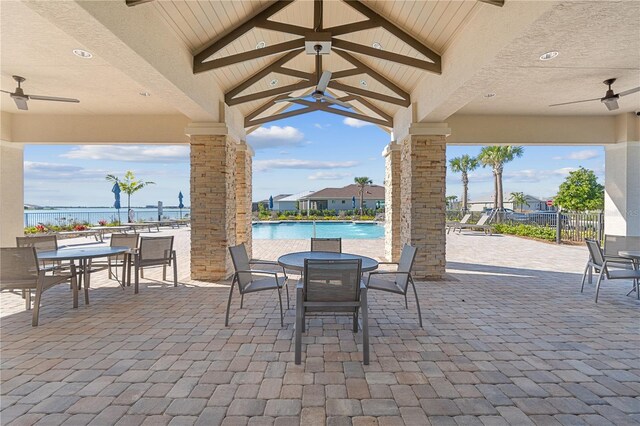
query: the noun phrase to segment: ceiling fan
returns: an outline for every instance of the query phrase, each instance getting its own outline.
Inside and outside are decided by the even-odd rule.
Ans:
[[[0,90],[0,92],[8,93],[13,100],[16,104],[17,108],[21,110],[28,110],[27,101],[31,99],[32,100],[54,101],[61,102],[66,102],[79,103],[79,99],[46,96],[36,95],[31,95],[25,94],[21,87],[21,83],[25,81],[26,79],[20,76],[14,75],[13,79],[17,82],[18,86],[13,93],[5,90]]]
[[[332,73],[329,71],[324,71],[321,75],[314,91],[309,96],[316,100],[338,105],[347,108],[352,108],[351,104],[339,100],[330,96],[325,95],[325,91],[331,79]],[[305,100],[306,96],[302,97],[292,97],[276,100],[275,103],[288,102],[299,100]],[[322,45],[318,44],[313,47],[316,52],[316,56],[320,55],[321,50],[323,49]]]
[[[548,105],[551,107],[572,104],[600,100],[608,109],[610,111],[619,109],[618,103],[618,99],[621,97],[638,92],[640,91],[640,87],[638,87],[621,92],[617,94],[614,93],[611,87],[616,80],[615,77],[611,79],[606,79],[603,83],[609,87],[604,97],[563,103]]]

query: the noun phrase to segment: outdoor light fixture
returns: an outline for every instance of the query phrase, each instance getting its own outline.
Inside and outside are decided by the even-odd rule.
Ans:
[[[269,83],[269,85],[273,87],[277,85],[278,83],[278,79],[272,79]]]
[[[75,49],[71,52],[73,52],[73,54],[81,58],[86,59],[91,59],[93,56],[93,54],[85,50],[81,49]]]
[[[381,50],[382,49],[382,45],[378,42],[374,42],[372,45],[373,48]]]
[[[368,84],[366,80],[362,80],[361,79],[360,84],[362,87],[367,87]]]
[[[266,43],[265,41],[261,41],[257,43],[256,48],[257,49],[261,49],[266,47]]]
[[[545,61],[553,59],[559,55],[559,52],[555,51],[550,51],[543,54],[539,57],[540,60]]]
[[[138,94],[144,97],[148,97],[152,95],[149,92],[145,91],[141,92]]]

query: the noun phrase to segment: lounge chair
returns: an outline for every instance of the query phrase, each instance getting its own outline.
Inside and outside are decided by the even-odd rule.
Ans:
[[[462,219],[459,221],[450,221],[446,222],[446,230],[447,234],[449,233],[452,228],[454,231],[462,224],[466,224],[471,217],[470,213],[464,215]]]
[[[173,248],[174,236],[168,236],[166,237],[140,237],[140,241],[138,253],[134,256],[135,274],[135,287],[134,292],[138,294],[139,278],[144,276],[144,268],[163,266],[163,280],[167,282],[167,266],[173,266],[173,275],[174,287],[177,287],[177,267],[176,252]]]
[[[491,220],[491,216],[488,214],[483,214],[480,218],[476,224],[468,224],[470,223],[462,224],[462,223],[456,226],[460,234],[462,229],[475,230],[479,230],[483,231],[483,233],[492,235],[494,227],[486,223]]]
[[[342,253],[341,238],[311,238],[311,251],[318,251],[338,253]]]
[[[37,326],[39,319],[39,311],[43,292],[48,289],[58,284],[65,283],[70,281],[73,292],[73,307],[78,308],[78,290],[76,278],[76,270],[73,264],[66,270],[61,270],[54,275],[47,275],[45,270],[40,269],[35,247],[19,247],[17,248],[0,248],[0,290],[21,290],[25,292],[26,306],[27,310],[31,309],[31,292],[35,290],[35,299],[33,309],[32,326]]]
[[[589,239],[585,240],[590,255],[582,278],[581,289],[583,293],[586,276],[590,268],[593,268],[598,274],[596,289],[595,301],[597,304],[600,287],[603,277],[609,280],[618,279],[628,279],[633,280],[634,286],[633,290],[635,290],[638,298],[640,301],[640,270],[636,269],[628,269],[612,270],[608,269],[610,261],[606,259],[598,241]]]
[[[341,313],[353,316],[353,333],[357,332],[359,327],[358,314],[362,312],[363,352],[363,361],[364,365],[369,365],[369,344],[368,325],[367,288],[361,280],[361,260],[321,260],[305,259],[304,278],[299,281],[296,288],[296,315],[295,338],[295,364],[301,364],[302,335],[305,331],[305,322],[307,313]]]

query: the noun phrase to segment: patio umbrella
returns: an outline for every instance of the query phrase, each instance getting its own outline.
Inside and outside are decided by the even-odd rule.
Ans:
[[[183,199],[183,195],[181,191],[180,191],[178,196],[179,200],[179,204],[178,207],[180,210],[180,219],[182,219],[182,214],[181,209],[184,208]]]
[[[120,194],[121,190],[118,183],[116,182],[112,188],[112,193],[113,191],[115,199],[114,204],[114,208],[118,209],[118,221],[120,224],[120,210],[121,206],[120,201]]]
[[[356,199],[354,195],[352,198],[352,209],[355,209],[356,207]]]
[[[269,198],[269,209],[272,210],[273,208],[273,198],[271,195]]]

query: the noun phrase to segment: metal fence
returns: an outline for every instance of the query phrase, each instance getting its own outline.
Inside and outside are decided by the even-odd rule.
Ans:
[[[101,221],[105,220],[110,223],[118,221],[127,222],[128,216],[125,210],[121,211],[119,219],[117,212],[112,209],[103,211],[89,211],[77,210],[24,212],[24,227],[30,227],[35,226],[40,223],[47,225],[57,225],[64,226],[77,223],[96,225]],[[136,221],[151,221],[158,220],[158,213],[157,209],[140,210],[134,210],[134,216]],[[189,217],[190,213],[190,209],[168,209],[164,208],[162,214],[162,219],[175,219]]]
[[[603,212],[582,213],[560,212],[549,211],[549,212],[524,213],[510,212],[498,212],[491,218],[491,223],[502,223],[512,225],[519,225],[519,224],[549,228],[555,230],[556,242],[559,244],[563,242],[583,242],[585,238],[596,239],[602,242],[604,234],[604,216]],[[453,221],[460,220],[463,216],[460,211],[447,211],[447,221]],[[467,212],[471,214],[470,223],[475,223],[481,216],[483,212]]]

